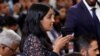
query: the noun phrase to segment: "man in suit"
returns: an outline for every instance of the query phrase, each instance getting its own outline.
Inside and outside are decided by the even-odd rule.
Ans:
[[[80,36],[78,35],[86,34],[90,33],[96,35],[97,38],[99,42],[98,42],[100,46],[100,24],[99,20],[100,22],[100,17],[98,17],[98,14],[96,17],[96,13],[94,15],[94,11],[93,13],[92,8],[95,8],[96,12],[98,10],[96,9],[100,9],[97,3],[97,0],[82,0],[80,3],[70,8],[68,12],[68,16],[66,20],[65,24],[62,30],[63,35],[68,35],[74,33],[75,39],[76,42],[77,38],[76,37]]]

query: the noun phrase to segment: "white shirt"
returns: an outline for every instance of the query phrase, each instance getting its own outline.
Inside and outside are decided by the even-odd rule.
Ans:
[[[100,4],[100,0],[96,0],[99,2]]]
[[[100,20],[100,7],[96,2],[96,6],[95,4],[94,8],[96,8],[96,14],[98,18],[99,22]],[[87,8],[91,15],[92,17],[92,10],[91,10],[93,7],[90,7],[85,0],[83,0],[83,2]]]
[[[55,40],[50,31],[47,31],[47,35],[48,35],[52,43],[54,43],[54,39]]]
[[[52,43],[54,43],[54,42],[59,35],[54,29],[51,30],[55,33],[52,33],[50,32],[52,31],[48,31],[47,34],[49,37]],[[54,38],[53,34],[56,36]]]

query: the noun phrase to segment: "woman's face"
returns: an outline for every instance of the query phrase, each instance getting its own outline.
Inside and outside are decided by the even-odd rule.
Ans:
[[[66,10],[67,12],[66,8],[62,8],[59,10],[61,19],[64,19],[66,16]]]
[[[44,30],[48,31],[51,30],[54,22],[54,14],[52,9],[51,8],[41,21],[42,27],[43,25]]]

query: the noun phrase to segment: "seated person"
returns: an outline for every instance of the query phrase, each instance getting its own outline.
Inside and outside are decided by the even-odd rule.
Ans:
[[[11,16],[6,16],[4,17],[5,21],[5,26],[2,28],[10,29],[14,30],[16,32],[18,29],[18,20],[15,18]]]
[[[14,56],[12,55],[16,56],[15,55],[16,50],[19,45],[21,38],[20,36],[16,34],[13,30],[3,30],[0,34],[0,55],[3,56]]]
[[[23,28],[22,35],[22,39],[20,49],[22,53],[21,54],[21,55],[26,56],[60,56],[60,52],[67,43],[72,40],[73,36],[69,35],[65,36],[62,36],[62,35],[58,37],[59,38],[55,40],[54,44],[52,44],[46,32],[51,30],[53,26],[54,20],[55,22],[54,17],[54,12],[52,8],[50,6],[43,4],[39,3],[41,4],[33,4],[30,8],[26,17]]]
[[[98,46],[96,37],[93,35],[88,34],[86,35],[82,35],[78,38],[78,42],[80,51],[80,54],[83,56],[97,56],[97,54],[99,54]]]

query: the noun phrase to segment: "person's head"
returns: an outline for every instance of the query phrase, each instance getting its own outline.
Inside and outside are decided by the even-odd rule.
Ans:
[[[32,32],[37,33],[38,32],[39,33],[42,29],[42,31],[46,31],[51,30],[51,29],[53,25],[54,19],[54,15],[53,11],[49,6],[42,4],[33,4],[29,10],[25,20],[25,25],[24,26],[25,28],[23,29],[27,28],[25,29],[30,33],[34,33]]]
[[[18,29],[18,19],[15,18],[11,16],[5,16],[4,20],[5,18],[5,26],[3,27],[8,27],[6,28],[11,29],[15,31]]]
[[[33,3],[38,3],[40,1],[38,0],[31,0],[32,3],[35,4]]]
[[[49,0],[37,0],[40,2],[47,4],[49,3]]]
[[[62,7],[59,9],[61,20],[64,20],[67,14],[67,10],[69,10],[64,7]]]
[[[3,30],[0,34],[0,55],[5,56],[11,56],[15,54],[16,50],[19,45],[21,38],[19,35],[16,35],[18,34],[11,30]]]
[[[54,9],[55,15],[54,14],[55,18],[54,16],[55,21],[53,25],[54,28],[57,32],[61,31],[61,23],[60,18],[60,14],[58,10]]]
[[[67,13],[69,8],[68,8],[61,6],[58,8],[60,15],[60,20],[63,27],[64,24],[66,19]]]
[[[2,3],[1,5],[0,3],[1,8],[0,9],[1,13],[8,14],[9,14],[9,10],[8,3]]]
[[[1,14],[2,5],[4,2],[4,0],[0,0],[0,12]]]
[[[86,0],[86,2],[87,2],[89,6],[95,6],[97,1],[98,0]]]
[[[21,12],[22,7],[20,3],[15,3],[13,6],[13,13],[18,14]]]
[[[90,34],[85,34],[87,35],[81,35],[78,40],[79,48],[80,48],[80,52],[82,56],[97,56],[95,55],[99,54],[98,46],[96,37],[95,36]]]
[[[56,6],[57,8],[66,7],[64,8],[69,9],[73,4],[73,0],[57,0],[56,2]],[[77,0],[75,0],[75,1],[76,1]]]

